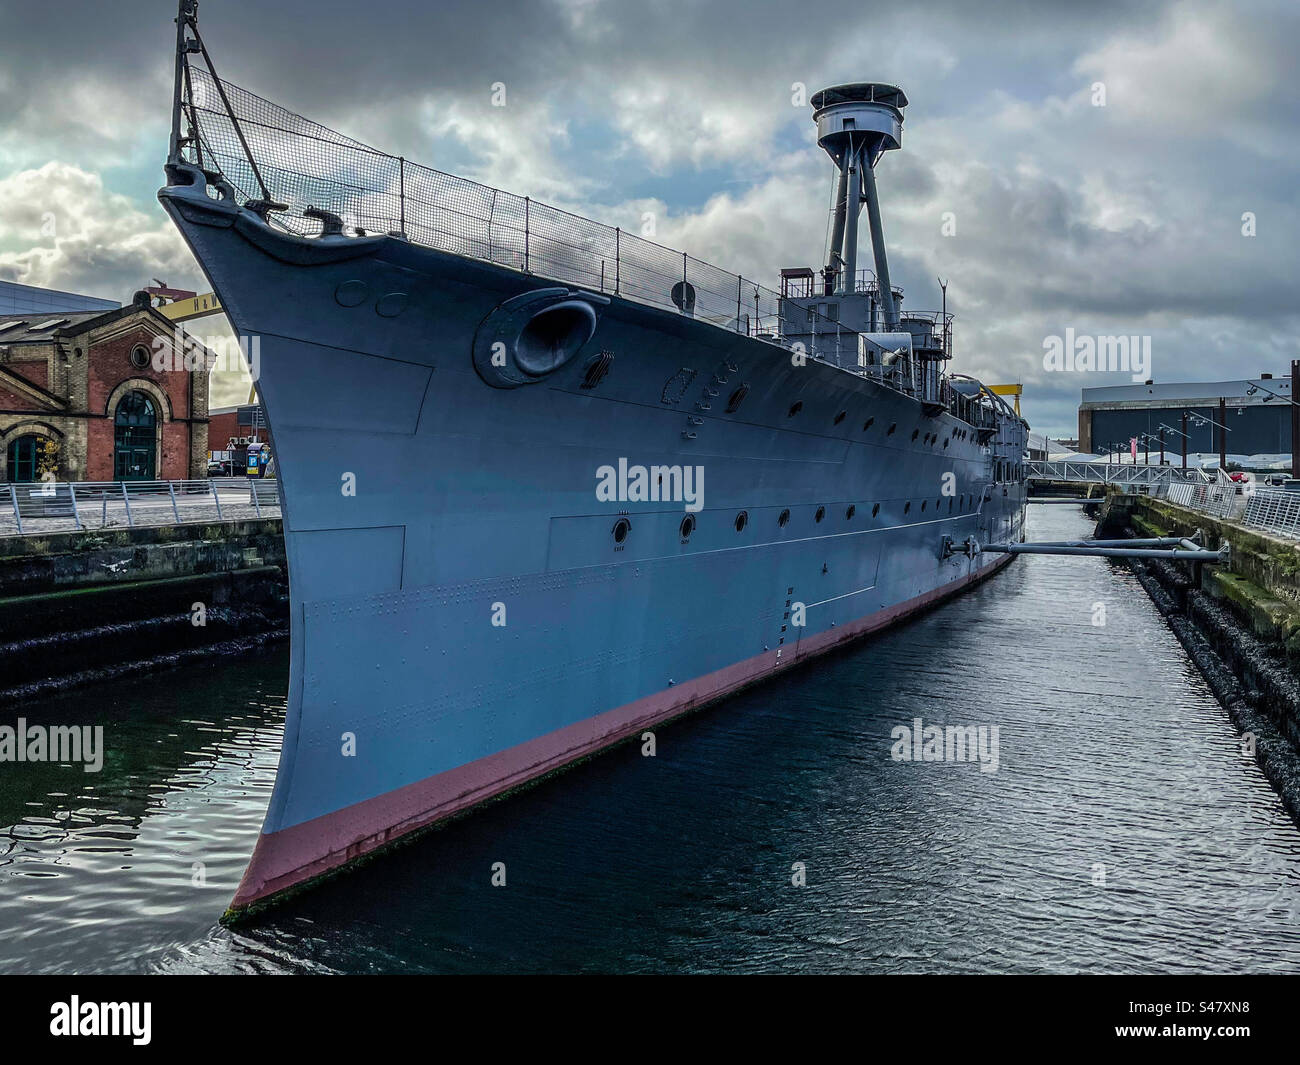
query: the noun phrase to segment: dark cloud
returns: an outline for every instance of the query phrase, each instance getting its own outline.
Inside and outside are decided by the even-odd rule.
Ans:
[[[938,305],[937,276],[949,278],[960,368],[989,378],[1025,381],[1027,413],[1040,430],[1070,432],[1080,387],[1108,382],[1043,372],[1043,337],[1064,331],[1150,334],[1157,379],[1224,378],[1284,367],[1294,347],[1300,98],[1292,89],[1291,58],[1300,48],[1300,18],[1293,5],[1264,0],[1228,7],[1204,0],[1137,6],[1123,2],[867,4],[834,0],[802,7],[772,0],[495,0],[483,3],[200,0],[201,24],[225,77],[380,147],[613,222],[655,212],[661,241],[770,282],[781,265],[817,264],[824,254],[830,170],[814,145],[808,110],[790,103],[795,82],[813,90],[840,80],[885,79],[903,85],[911,98],[903,151],[889,154],[878,170],[895,278],[917,309]],[[202,279],[153,201],[168,121],[175,3],[161,0],[45,4],[0,0],[0,197],[0,276],[124,297],[150,275],[193,286]],[[646,173],[657,175],[655,189],[698,188],[693,175],[723,175],[717,197],[633,198]],[[509,107],[489,106],[493,82],[507,85]],[[1241,235],[1244,211],[1256,217],[1256,236]],[[42,231],[51,212],[61,219],[57,238]],[[1092,106],[1092,86],[1105,85],[1106,106]]]

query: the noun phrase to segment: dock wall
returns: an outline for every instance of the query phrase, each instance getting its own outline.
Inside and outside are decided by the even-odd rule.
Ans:
[[[1150,497],[1110,494],[1098,521],[1098,535],[1120,535],[1126,530],[1139,537],[1200,535],[1208,548],[1218,548],[1225,540],[1232,546],[1229,566],[1150,560],[1126,560],[1242,734],[1242,757],[1255,757],[1291,815],[1300,826],[1300,545]]]
[[[0,707],[115,678],[173,668],[209,658],[242,654],[288,639],[287,573],[279,518],[0,538]]]

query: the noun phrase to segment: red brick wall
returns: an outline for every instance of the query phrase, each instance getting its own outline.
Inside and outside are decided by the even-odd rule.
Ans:
[[[130,379],[145,379],[153,382],[168,396],[172,419],[189,418],[189,394],[191,375],[183,370],[155,370],[152,365],[138,370],[130,361],[130,351],[141,343],[153,354],[153,333],[143,327],[91,346],[87,354],[89,367],[88,404],[90,412],[104,412],[110,396],[117,386]],[[189,462],[190,424],[178,421],[164,422],[164,411],[158,411],[158,429],[162,436],[162,459],[155,475],[158,479],[184,479],[190,476]],[[114,409],[108,409],[106,418],[90,420],[86,480],[111,481],[114,475]]]
[[[38,409],[27,395],[21,395],[0,385],[0,409],[25,411]]]
[[[21,362],[15,361],[8,364],[9,369],[33,383],[43,388],[48,388],[48,364],[44,361]]]
[[[209,416],[208,450],[213,451],[228,450],[228,442],[231,437],[253,436],[254,432],[251,426],[238,426],[236,411]],[[260,428],[255,431],[259,441],[270,442],[270,433],[264,428]]]
[[[238,432],[237,417],[235,412],[219,414],[210,414],[208,447],[210,451],[227,450],[227,443],[230,437],[242,435]]]

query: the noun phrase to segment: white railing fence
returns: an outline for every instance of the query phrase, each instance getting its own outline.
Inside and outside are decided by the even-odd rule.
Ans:
[[[1300,492],[1283,489],[1266,488],[1257,490],[1248,497],[1243,520],[1245,524],[1283,537],[1300,539]]]
[[[1218,470],[1213,482],[1206,484],[1176,484],[1171,486],[1167,497],[1169,502],[1224,520],[1237,521],[1246,526],[1289,539],[1300,539],[1300,491],[1271,487],[1257,487],[1253,475],[1247,475],[1247,480],[1236,482]]]
[[[1211,479],[1200,469],[1183,470],[1169,465],[1110,463],[1081,460],[1060,459],[1056,460],[1028,460],[1025,464],[1028,479],[1053,482],[1120,486],[1130,490],[1145,490],[1147,494],[1164,495],[1175,486],[1190,487],[1203,485]]]
[[[1218,518],[1230,520],[1240,518],[1245,509],[1247,499],[1246,486],[1233,483],[1223,484],[1219,483],[1199,484],[1182,483],[1171,485],[1167,497],[1171,503],[1188,507]]]
[[[0,533],[7,526],[19,534],[114,527],[152,526],[253,517],[280,517],[278,482],[235,478],[167,481],[77,482],[44,482],[0,485]]]

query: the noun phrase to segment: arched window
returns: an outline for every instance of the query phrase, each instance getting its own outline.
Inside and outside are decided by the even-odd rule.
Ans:
[[[56,464],[57,446],[50,438],[37,434],[29,434],[18,437],[9,443],[7,450],[7,481],[18,483],[30,483],[41,479],[43,473],[48,469],[54,472],[52,464]]]
[[[126,394],[118,403],[114,418],[115,440],[114,476],[116,480],[154,480],[156,472],[157,415],[153,400],[145,392],[133,391]]]

